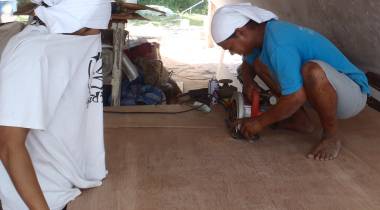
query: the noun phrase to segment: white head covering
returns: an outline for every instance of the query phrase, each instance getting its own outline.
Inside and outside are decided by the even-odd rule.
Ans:
[[[236,29],[242,27],[246,24],[251,20],[252,20],[260,24],[261,23],[268,21],[272,19],[278,19],[278,17],[273,13],[267,10],[265,10],[255,6],[252,6],[251,3],[243,3],[239,4],[234,4],[226,5],[218,9],[213,17],[211,25],[211,33],[214,40],[217,43],[224,41],[234,33]]]
[[[35,9],[35,14],[44,22],[51,33],[72,33],[84,27],[88,28],[99,29],[107,29],[111,14],[111,0],[32,0],[33,2],[41,5],[43,2],[49,6],[49,7],[40,6]]]

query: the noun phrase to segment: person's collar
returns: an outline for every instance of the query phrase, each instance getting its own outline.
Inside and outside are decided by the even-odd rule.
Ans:
[[[43,1],[41,2],[41,6],[46,7],[51,7]]]

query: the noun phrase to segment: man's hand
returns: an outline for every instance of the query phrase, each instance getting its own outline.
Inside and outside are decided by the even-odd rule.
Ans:
[[[254,136],[263,130],[263,126],[261,124],[258,120],[255,120],[251,118],[247,118],[242,120],[241,131],[241,132],[246,139],[253,139]]]

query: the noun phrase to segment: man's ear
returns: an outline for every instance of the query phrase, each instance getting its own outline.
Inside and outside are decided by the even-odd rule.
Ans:
[[[238,39],[243,40],[245,39],[245,30],[242,28],[239,28],[235,29],[235,34]]]

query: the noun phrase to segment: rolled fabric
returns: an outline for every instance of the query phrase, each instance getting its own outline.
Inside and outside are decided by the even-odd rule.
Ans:
[[[81,28],[106,29],[108,26],[111,15],[111,0],[41,0],[33,0],[31,1],[40,5],[40,6],[35,9],[35,13],[38,18],[44,22],[48,29],[50,33],[72,33],[81,29]],[[44,3],[49,6],[43,6],[42,3]]]
[[[272,19],[278,19],[278,17],[273,13],[267,10],[254,6],[250,3],[242,3],[238,4],[232,4],[226,5],[218,9],[213,17],[211,25],[211,33],[213,38],[216,43],[220,43],[224,41],[228,38],[234,33],[236,29],[242,27],[246,24],[251,20],[252,20],[260,24],[261,23],[266,22]]]

